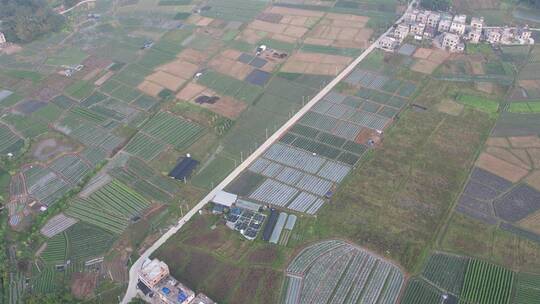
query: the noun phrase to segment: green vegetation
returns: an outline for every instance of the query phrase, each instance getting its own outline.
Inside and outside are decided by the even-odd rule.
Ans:
[[[46,64],[58,66],[72,66],[80,64],[88,55],[84,52],[78,48],[72,47],[74,48],[66,48],[55,54],[47,59]]]
[[[486,98],[478,96],[463,94],[465,95],[460,95],[457,99],[457,101],[465,105],[469,106],[473,108],[490,114],[496,114],[499,108],[499,102]]]
[[[79,80],[68,87],[66,88],[65,93],[74,98],[80,100],[86,97],[87,97],[93,92],[94,88],[93,84],[87,81],[81,80]]]
[[[451,4],[452,3],[448,0],[423,0],[420,2],[421,6],[427,9],[437,11],[447,11]]]
[[[10,41],[29,42],[47,33],[60,30],[64,24],[64,18],[51,10],[46,1],[36,0],[6,0],[0,2],[0,18],[2,21],[2,29]]]
[[[511,103],[508,109],[509,112],[520,113],[540,113],[540,102],[513,102],[515,103]]]
[[[472,260],[469,264],[465,277],[462,294],[462,299],[467,302],[483,304],[495,304],[499,303],[504,304],[508,303],[512,290],[513,276],[513,272],[509,271],[502,267],[484,262],[479,260]]]

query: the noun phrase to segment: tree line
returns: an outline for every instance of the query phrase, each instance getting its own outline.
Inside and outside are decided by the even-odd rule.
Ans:
[[[32,41],[37,38],[47,33],[57,31],[63,27],[65,23],[64,17],[54,12],[44,0],[0,0],[0,29],[6,36],[8,41],[19,42],[23,43]]]

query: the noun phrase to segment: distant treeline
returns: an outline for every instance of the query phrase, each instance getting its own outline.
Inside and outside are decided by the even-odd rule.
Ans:
[[[60,30],[65,22],[64,17],[54,12],[44,0],[0,0],[0,20],[2,20],[0,27],[7,37],[8,41],[21,42],[29,42],[44,34],[51,32]]]
[[[520,0],[520,2],[529,6],[533,7],[540,8],[540,0]]]
[[[445,11],[449,9],[451,3],[450,0],[421,0],[421,6],[425,8],[426,9],[436,11]]]

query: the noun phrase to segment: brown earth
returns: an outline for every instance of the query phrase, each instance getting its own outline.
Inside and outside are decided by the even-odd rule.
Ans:
[[[97,284],[98,274],[96,273],[79,273],[77,272],[72,274],[71,281],[71,291],[74,296],[79,299],[83,299],[88,298],[92,295],[95,289]]]
[[[428,60],[423,59],[419,59],[411,66],[411,70],[422,73],[427,74],[431,74],[439,65],[438,63]]]
[[[508,138],[512,146],[516,148],[540,148],[540,137],[536,136],[522,136],[518,137],[510,137]]]
[[[181,78],[162,71],[158,71],[148,76],[147,76],[145,80],[149,81],[164,87],[172,91],[176,92],[182,85],[186,80],[186,79]]]
[[[423,48],[418,48],[413,55],[413,57],[421,59],[427,59],[431,55],[432,51],[431,49]]]
[[[158,67],[156,70],[166,72],[172,75],[177,76],[184,79],[188,79],[192,78],[199,69],[198,65],[179,59],[168,63]]]
[[[190,246],[213,250],[220,248],[226,241],[225,236],[225,231],[222,230],[229,228],[221,226],[207,232],[197,234],[188,238],[184,242],[185,244]]]
[[[177,58],[181,60],[190,62],[198,65],[203,63],[207,60],[208,56],[208,54],[194,49],[188,48],[180,52],[177,56]]]
[[[213,69],[220,73],[228,75],[240,80],[244,80],[245,78],[253,69],[250,65],[245,64],[235,59],[231,59],[227,57],[223,56],[217,56],[210,61],[208,65]]]
[[[270,264],[274,262],[278,255],[278,251],[276,246],[267,245],[264,247],[255,249],[248,254],[247,259],[250,263],[259,264]]]
[[[226,96],[222,96],[216,103],[212,104],[205,104],[199,105],[212,111],[228,118],[235,119],[245,110],[247,106],[246,104],[231,97]]]
[[[476,165],[481,168],[486,170],[494,174],[504,178],[514,183],[519,181],[528,174],[528,170],[519,167],[486,153],[482,153],[478,159]]]
[[[194,82],[190,82],[176,95],[177,99],[185,101],[189,101],[200,95],[204,92],[205,94],[209,96],[211,95],[215,95],[215,93],[209,89],[205,87]]]
[[[519,226],[525,229],[533,232],[539,235],[540,235],[540,211],[536,211],[535,213],[531,214],[518,222],[518,226]]]
[[[508,141],[505,137],[491,137],[487,139],[486,144],[488,146],[509,148],[510,146],[509,142]]]
[[[114,75],[114,72],[110,71],[109,71],[106,73],[94,82],[94,83],[96,86],[100,86],[102,85],[110,78]]]
[[[531,148],[526,150],[531,159],[533,163],[533,167],[539,169],[540,169],[540,149],[536,148]]]
[[[475,82],[475,88],[479,91],[489,94],[491,94],[495,91],[496,87],[493,83],[487,82]]]
[[[286,63],[282,66],[281,71],[286,72],[325,75],[337,75],[341,70],[345,68],[352,58],[343,56],[314,53],[299,52],[292,55]]]
[[[531,167],[529,163],[522,160],[510,151],[506,149],[497,147],[487,147],[485,151],[487,153],[500,159],[508,162],[512,164],[528,170],[532,168]],[[515,150],[518,151],[520,150]]]
[[[144,93],[151,96],[157,97],[160,92],[165,88],[161,86],[149,81],[144,81],[138,85],[137,88]]]
[[[536,189],[539,191],[540,191],[540,171],[538,170],[530,174],[526,179],[527,184]]]

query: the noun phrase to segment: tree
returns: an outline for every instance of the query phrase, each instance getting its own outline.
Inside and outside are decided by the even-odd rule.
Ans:
[[[429,10],[438,11],[446,11],[449,9],[450,5],[450,0],[421,0],[421,6]]]
[[[23,42],[29,42],[47,33],[60,30],[65,22],[64,17],[56,13],[49,7],[45,1],[41,0],[0,0],[0,20],[2,20],[1,29],[10,41]]]

